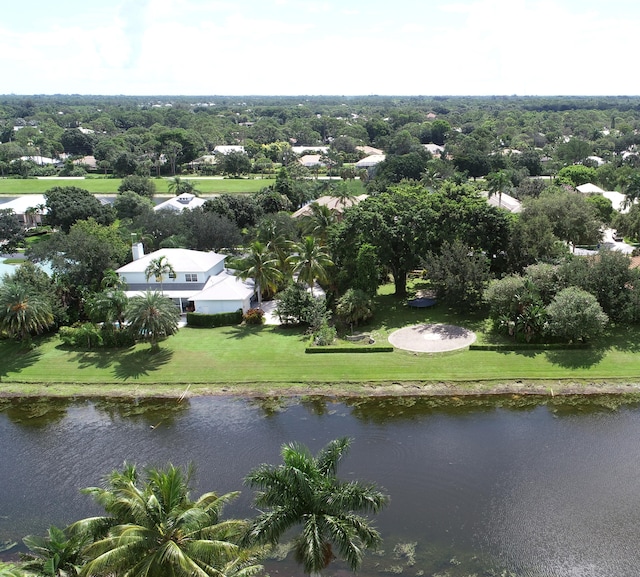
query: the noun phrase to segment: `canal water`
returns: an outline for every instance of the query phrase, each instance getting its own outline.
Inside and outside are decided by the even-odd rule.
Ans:
[[[194,464],[198,467],[193,492],[243,490],[240,499],[227,509],[228,516],[251,517],[251,491],[241,484],[245,475],[260,463],[280,463],[280,445],[291,440],[305,443],[315,452],[332,439],[345,435],[353,438],[352,448],[338,470],[341,478],[374,481],[390,495],[390,505],[373,520],[385,540],[380,552],[368,553],[360,575],[450,576],[493,575],[540,577],[637,577],[640,565],[640,405],[612,397],[581,399],[499,397],[462,399],[369,398],[340,401],[329,398],[297,399],[252,399],[211,397],[176,400],[100,401],[0,400],[0,543],[15,541],[30,533],[43,534],[51,523],[60,526],[101,511],[78,489],[100,484],[104,476],[127,461],[141,465]],[[267,562],[268,573],[285,577],[302,574],[290,558]],[[326,575],[346,575],[343,564],[332,564]],[[2,555],[6,560],[20,550],[20,544]]]

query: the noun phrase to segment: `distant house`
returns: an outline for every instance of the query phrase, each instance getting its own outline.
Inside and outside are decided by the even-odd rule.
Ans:
[[[387,155],[381,154],[373,154],[362,159],[358,161],[354,166],[359,169],[364,168],[369,168],[375,166],[380,163],[384,161]]]
[[[147,291],[160,291],[173,300],[183,312],[190,310],[197,312],[208,313],[233,312],[241,308],[245,312],[250,308],[255,295],[255,287],[252,280],[244,281],[225,268],[224,263],[226,256],[213,252],[206,252],[183,249],[161,249],[145,256],[141,242],[133,246],[134,260],[115,271],[127,284],[127,297],[137,296]],[[151,261],[165,256],[175,271],[175,275],[165,276],[161,279],[146,278],[145,272]]]
[[[444,146],[438,145],[433,143],[429,143],[427,144],[423,144],[423,147],[434,156],[438,156],[439,157],[444,151]]]
[[[312,212],[312,205],[317,204],[323,206],[327,206],[331,211],[337,215],[342,215],[345,209],[360,202],[369,196],[365,194],[360,195],[349,198],[343,200],[337,197],[329,196],[322,196],[311,203],[304,206],[292,214],[292,218],[298,218],[310,215]]]
[[[312,168],[319,167],[324,165],[321,161],[321,155],[305,155],[298,159],[300,163],[307,168]]]
[[[576,187],[577,191],[583,194],[600,194],[611,201],[613,209],[619,212],[624,213],[628,212],[630,207],[624,205],[626,198],[624,194],[616,191],[606,191],[591,183],[587,183]]]
[[[219,145],[214,148],[213,153],[216,154],[229,154],[235,152],[245,153],[245,147],[240,145]]]
[[[362,146],[356,146],[356,150],[366,155],[367,156],[376,155],[380,155],[385,154],[383,150],[366,145]]]
[[[492,206],[504,209],[512,213],[519,213],[522,209],[522,205],[520,201],[504,192],[500,195],[496,194],[489,196],[489,193],[485,191],[480,194],[486,198],[487,198],[487,202]]]
[[[42,223],[42,215],[47,213],[45,196],[41,194],[32,194],[20,196],[10,201],[0,204],[0,209],[11,209],[25,227],[32,227]]]
[[[201,207],[206,201],[206,200],[189,193],[183,193],[158,204],[154,208],[155,211],[164,210],[171,210],[176,212],[180,212],[186,209],[191,209]]]
[[[326,146],[292,146],[291,148],[292,152],[299,156],[303,155],[307,153],[326,154],[329,150],[330,147]]]

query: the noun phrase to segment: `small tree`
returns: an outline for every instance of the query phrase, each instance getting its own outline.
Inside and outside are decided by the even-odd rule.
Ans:
[[[477,308],[482,304],[484,291],[490,278],[490,268],[489,261],[485,255],[473,251],[470,247],[458,240],[451,243],[445,241],[439,254],[431,254],[424,263],[429,278],[436,289],[439,300],[453,309],[464,311]]]
[[[323,320],[327,320],[328,312],[326,306],[326,302],[324,298],[315,298],[301,283],[292,283],[285,289],[276,296],[277,302],[276,314],[282,324],[307,324],[312,331],[319,327]]]
[[[129,323],[129,329],[135,337],[149,342],[152,348],[156,349],[159,339],[176,333],[178,329],[178,324],[180,317],[180,312],[178,308],[170,299],[155,291],[148,291],[142,296],[137,296],[130,299],[129,304],[125,312],[125,317]]]
[[[348,289],[342,297],[337,301],[336,311],[337,315],[347,324],[357,326],[359,323],[367,320],[373,316],[373,300],[368,294],[361,290],[357,289]]]
[[[24,241],[25,236],[24,229],[17,216],[12,209],[0,209],[0,240],[2,243],[0,246],[3,253],[10,253],[17,249]]]
[[[134,192],[140,196],[150,199],[153,198],[156,191],[155,183],[150,179],[146,177],[135,175],[130,175],[123,178],[118,188],[118,192],[121,193],[128,191]]]
[[[593,338],[601,334],[608,321],[608,317],[603,311],[595,296],[577,287],[569,287],[559,292],[547,308],[549,319],[550,332],[557,337],[574,342],[580,340],[585,341]]]
[[[165,275],[171,276],[175,276],[175,270],[165,255],[151,260],[145,270],[145,277],[147,281],[153,276],[156,281],[160,283],[160,292],[163,293],[163,279]]]

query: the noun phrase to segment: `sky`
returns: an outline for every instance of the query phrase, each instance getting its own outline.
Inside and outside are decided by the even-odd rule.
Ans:
[[[640,77],[636,72],[640,3],[636,0],[441,0],[102,0],[3,0],[0,18],[0,94],[221,95],[640,95]]]

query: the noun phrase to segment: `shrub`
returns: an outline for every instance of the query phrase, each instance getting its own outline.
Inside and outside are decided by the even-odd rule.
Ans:
[[[243,319],[246,324],[255,325],[263,324],[265,322],[264,315],[264,310],[257,308],[252,308],[247,311],[244,315]]]
[[[334,341],[336,337],[337,333],[335,327],[329,325],[325,319],[320,326],[313,334],[313,341],[316,346],[327,346],[331,345]]]
[[[342,319],[345,323],[357,326],[359,322],[365,321],[369,319],[373,316],[373,299],[366,293],[359,289],[350,289],[337,301],[336,312]]]
[[[576,287],[569,287],[559,292],[547,308],[549,319],[550,332],[557,337],[571,341],[581,340],[585,341],[601,334],[608,321],[608,318],[594,295]]]
[[[224,326],[231,326],[239,324],[242,322],[243,318],[242,309],[236,310],[238,311],[226,313],[208,314],[192,312],[187,313],[187,325],[190,327],[210,328]]]
[[[96,325],[92,323],[84,323],[70,327],[62,327],[60,330],[60,338],[64,344],[73,348],[91,349],[102,344],[102,340],[100,328]]]

